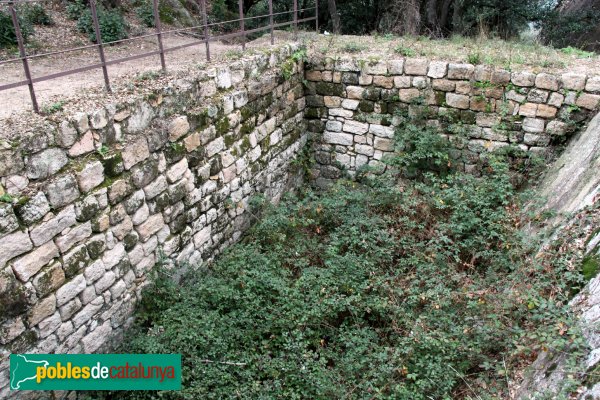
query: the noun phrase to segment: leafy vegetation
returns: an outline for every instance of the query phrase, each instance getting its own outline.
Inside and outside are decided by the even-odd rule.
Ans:
[[[155,27],[155,21],[153,9],[151,2],[146,1],[142,2],[140,6],[136,8],[136,14],[141,21],[148,27]]]
[[[183,391],[162,393],[161,398],[258,398],[262,399],[389,398],[424,399],[474,398],[506,398],[508,372],[529,362],[540,349],[569,347],[575,358],[582,340],[565,304],[586,279],[561,250],[561,242],[534,258],[535,243],[528,243],[519,231],[524,217],[522,195],[518,193],[510,173],[511,153],[485,155],[482,178],[457,171],[451,145],[436,133],[416,126],[405,126],[398,133],[397,154],[387,161],[388,170],[380,176],[363,170],[355,182],[341,180],[327,192],[319,193],[306,189],[275,207],[255,198],[256,214],[262,217],[241,243],[232,247],[206,270],[193,272],[181,287],[173,283],[159,265],[138,312],[137,324],[120,350],[135,353],[183,353]],[[154,393],[132,392],[110,394],[119,398],[151,398]]]
[[[0,10],[0,48],[12,47],[17,45],[17,40],[16,35],[13,24],[11,15],[3,10]],[[18,14],[19,24],[23,38],[26,42],[33,32],[33,27],[22,15]]]
[[[101,38],[103,42],[110,42],[124,39],[128,37],[126,24],[121,13],[116,9],[107,9],[100,5],[97,6],[98,21],[100,29]],[[87,34],[90,41],[96,42],[96,38],[91,11],[86,8],[78,19],[77,22],[77,28],[83,33]]]
[[[22,11],[24,19],[29,23],[35,25],[52,25],[53,23],[52,19],[47,13],[43,5],[38,3],[31,3],[23,5]]]

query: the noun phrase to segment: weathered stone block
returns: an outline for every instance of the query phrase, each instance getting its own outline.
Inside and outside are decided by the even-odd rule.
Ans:
[[[88,131],[69,149],[68,153],[70,157],[77,157],[91,152],[95,150],[95,145],[94,136],[92,131]]]
[[[33,285],[36,290],[39,297],[42,297],[54,291],[64,283],[65,279],[65,275],[62,266],[59,262],[55,262],[45,268],[34,277],[32,281]]]
[[[41,300],[29,311],[28,316],[28,322],[29,326],[34,326],[44,319],[54,314],[56,310],[56,299],[54,295],[51,295]]]
[[[553,91],[558,91],[559,85],[557,77],[553,75],[545,73],[539,73],[536,78],[535,85],[537,88],[550,90]]]
[[[140,236],[140,240],[143,242],[147,241],[149,238],[165,226],[163,219],[162,214],[156,214],[151,216],[143,223],[136,227],[136,230]]]
[[[367,123],[363,123],[350,120],[349,120],[345,122],[343,127],[343,131],[346,132],[354,134],[364,134],[368,132],[369,126]]]
[[[552,92],[548,101],[548,105],[558,108],[560,108],[562,105],[564,101],[564,97],[563,95],[559,93],[553,92],[553,94]]]
[[[557,108],[543,104],[539,104],[537,111],[537,116],[542,118],[546,118],[550,119],[551,118],[555,118],[558,110]]]
[[[374,148],[378,150],[385,151],[393,151],[394,149],[394,143],[392,140],[378,137],[376,137],[374,141]]]
[[[376,86],[385,88],[390,89],[394,87],[394,78],[392,77],[377,75],[373,77],[373,84]]]
[[[76,222],[75,208],[72,204],[64,209],[54,217],[42,222],[31,229],[30,232],[31,239],[36,246],[40,246],[53,238],[67,228],[75,224]]]
[[[527,97],[527,101],[534,103],[546,103],[549,97],[549,92],[544,90],[536,89],[532,89],[529,93]]]
[[[150,156],[148,144],[146,138],[142,136],[136,138],[127,145],[126,146],[122,153],[123,163],[126,170],[128,170],[135,165],[140,162],[146,159]]]
[[[532,103],[524,103],[526,104],[522,104],[519,108],[519,115],[521,115],[527,117],[535,118],[537,116],[538,104]]]
[[[443,91],[445,92],[449,92],[454,91],[456,87],[456,82],[445,79],[434,79],[432,82],[432,88],[435,90]]]
[[[411,88],[413,89],[400,89],[399,92],[399,100],[402,102],[409,103],[418,98],[421,96],[421,92],[417,89],[415,88]]]
[[[511,78],[511,82],[515,85],[523,87],[531,87],[535,85],[536,75],[532,73],[528,72],[516,72],[512,74]]]
[[[102,163],[98,161],[94,161],[85,165],[83,169],[77,175],[77,179],[81,192],[85,193],[98,186],[104,181],[104,168]]]
[[[70,174],[59,177],[45,186],[44,191],[51,206],[56,209],[60,208],[71,203],[78,198],[80,194],[76,180],[74,176]]]
[[[336,132],[329,132],[325,131],[323,135],[323,139],[325,143],[334,144],[344,145],[349,146],[353,144],[353,135],[344,133]]]
[[[450,63],[448,67],[448,79],[461,80],[467,80],[472,78],[475,70],[475,67],[471,64],[460,64]]]
[[[595,110],[597,107],[600,100],[600,95],[596,95],[585,93],[583,93],[577,98],[576,103],[577,106],[590,110]]]
[[[388,71],[390,75],[402,75],[404,70],[404,62],[406,62],[402,59],[398,60],[389,60],[388,63]]]
[[[189,132],[190,126],[187,116],[178,116],[172,120],[169,124],[168,128],[169,140],[172,141],[176,141],[185,135]]]
[[[429,61],[426,59],[405,59],[404,72],[407,75],[413,75],[422,76],[427,75],[428,65],[429,67]]]
[[[525,132],[532,133],[542,133],[544,130],[545,126],[545,122],[543,119],[529,118],[525,118],[523,121],[523,129]]]
[[[577,91],[583,90],[585,88],[586,82],[587,77],[584,75],[572,73],[566,73],[561,76],[562,87],[565,89]]]
[[[446,102],[449,107],[452,107],[460,109],[469,109],[470,103],[469,96],[451,93],[447,93],[446,96]]]
[[[72,299],[80,293],[86,288],[86,281],[84,276],[81,274],[75,277],[70,281],[65,284],[60,288],[56,292],[57,306],[61,306],[66,303]]]
[[[427,75],[428,77],[436,79],[444,78],[446,75],[448,68],[448,64],[447,62],[439,61],[432,61],[429,65],[429,69]]]
[[[29,158],[27,165],[27,175],[29,179],[44,179],[49,177],[57,172],[68,163],[68,158],[63,150],[56,148],[51,148],[34,155]]]

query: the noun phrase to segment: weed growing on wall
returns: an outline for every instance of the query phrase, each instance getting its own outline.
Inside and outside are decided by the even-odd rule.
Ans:
[[[507,387],[510,372],[530,362],[542,349],[568,349],[575,358],[582,341],[566,305],[573,293],[584,284],[584,277],[557,244],[541,255],[535,256],[536,243],[528,243],[518,230],[523,222],[522,196],[515,191],[505,154],[484,155],[486,167],[481,178],[454,169],[450,145],[436,134],[415,127],[399,132],[398,150],[384,175],[364,175],[360,182],[340,181],[324,194],[305,189],[296,197],[288,197],[278,206],[265,206],[263,216],[241,243],[232,247],[207,270],[190,275],[181,288],[160,275],[148,288],[134,329],[120,351],[138,353],[183,353],[183,390],[161,393],[162,398],[334,399],[385,398],[407,399],[508,398]],[[112,394],[124,398],[152,398],[154,393],[135,392]]]

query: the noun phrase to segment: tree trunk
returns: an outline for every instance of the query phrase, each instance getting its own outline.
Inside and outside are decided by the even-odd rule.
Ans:
[[[328,5],[330,16],[331,16],[333,33],[338,34],[340,34],[341,29],[340,26],[340,19],[338,14],[337,11],[336,1],[334,0],[328,0]]]

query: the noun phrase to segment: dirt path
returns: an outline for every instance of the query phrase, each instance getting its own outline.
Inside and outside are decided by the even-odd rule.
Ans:
[[[85,89],[94,89],[103,87],[103,76],[101,68],[33,84],[40,108],[46,107],[66,97],[70,97]],[[33,59],[30,64],[32,77],[41,76],[100,62],[95,48],[82,51],[60,55]],[[111,83],[124,78],[131,78],[149,71],[160,71],[160,59],[158,55],[108,66],[108,72]],[[195,65],[200,65],[206,61],[206,51],[204,43],[189,47],[165,54],[168,72],[181,71]],[[0,119],[6,118],[13,114],[32,109],[28,86],[22,86],[17,88],[0,92]],[[106,48],[107,60],[143,53],[157,49],[156,41],[152,38],[145,38],[124,45]],[[0,85],[25,79],[21,63],[0,64]],[[212,59],[234,58],[241,53],[241,46],[212,42],[210,48]],[[166,36],[163,41],[165,49],[171,47],[193,42],[197,40],[189,37],[177,36]],[[247,48],[257,48],[269,46],[268,38],[262,38],[248,44]],[[286,33],[278,33],[278,43],[282,44],[282,36]]]

